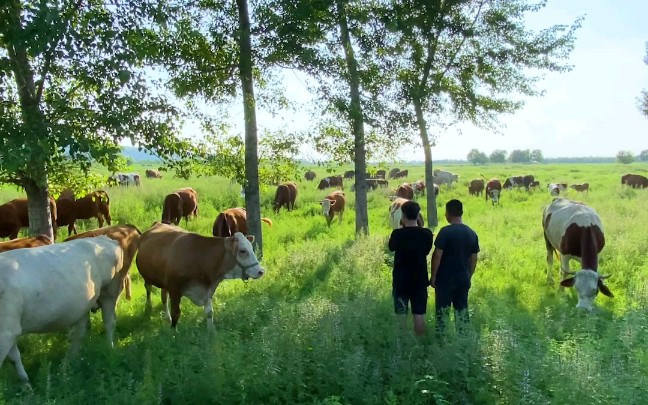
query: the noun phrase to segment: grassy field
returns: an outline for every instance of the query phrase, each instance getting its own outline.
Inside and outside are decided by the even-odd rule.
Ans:
[[[135,266],[131,271],[134,282],[133,300],[119,302],[115,350],[107,348],[99,313],[94,315],[79,357],[66,359],[67,334],[25,336],[19,341],[24,363],[32,381],[33,391],[22,391],[9,360],[0,370],[0,403],[49,404],[297,404],[539,404],[543,403],[648,404],[648,231],[648,191],[627,189],[620,185],[621,174],[648,172],[648,165],[627,165],[449,166],[461,176],[460,185],[449,190],[443,186],[437,202],[443,227],[443,206],[448,199],[459,198],[464,202],[464,221],[478,232],[482,249],[469,300],[472,320],[467,334],[458,336],[451,329],[443,344],[432,333],[421,342],[397,327],[391,299],[391,256],[385,246],[389,234],[387,189],[369,193],[370,237],[354,239],[353,194],[347,191],[348,205],[341,227],[336,221],[328,229],[317,202],[326,194],[315,189],[316,185],[301,180],[296,211],[272,213],[273,189],[262,191],[262,213],[273,220],[272,228],[264,224],[264,278],[248,282],[229,280],[218,287],[214,302],[216,329],[207,331],[201,310],[183,298],[182,315],[176,332],[166,324],[156,292],[153,315],[144,314],[144,286]],[[544,188],[548,182],[586,182],[591,184],[591,193],[582,195],[570,190],[567,196],[586,202],[599,212],[608,242],[602,253],[600,272],[613,274],[607,283],[616,298],[598,295],[595,312],[588,314],[575,310],[575,292],[546,285],[545,251],[541,225],[542,208],[552,200]],[[195,187],[200,196],[198,220],[188,222],[188,230],[208,235],[219,210],[242,205],[238,187],[219,177],[185,180],[166,178],[162,180],[144,180],[142,188],[109,188],[114,223],[132,223],[144,230],[160,217],[163,195],[186,184]],[[505,191],[499,207],[467,194],[467,181],[482,174],[488,177],[533,173],[543,186],[539,192]],[[0,202],[22,194],[14,189],[0,190]],[[433,327],[433,290],[429,291],[428,326]],[[422,178],[423,167],[410,167],[410,182]],[[97,226],[94,220],[80,223],[79,231]],[[553,272],[558,279],[558,263]]]

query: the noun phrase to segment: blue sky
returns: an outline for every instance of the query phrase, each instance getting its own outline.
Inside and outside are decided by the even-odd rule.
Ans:
[[[433,153],[434,159],[463,159],[472,147],[488,153],[494,149],[541,149],[546,157],[579,156],[614,156],[618,150],[629,150],[635,153],[648,148],[648,119],[641,115],[636,106],[640,91],[648,86],[648,66],[644,64],[645,44],[648,40],[648,0],[550,0],[547,7],[528,21],[530,28],[540,28],[555,24],[569,24],[581,15],[585,16],[582,27],[577,33],[576,45],[569,62],[575,67],[571,72],[560,74],[548,74],[539,86],[547,92],[543,97],[527,99],[525,107],[513,115],[501,117],[502,134],[495,134],[467,125],[459,125],[460,134],[453,130],[439,135]],[[306,129],[309,124],[309,111],[274,116],[260,110],[258,114],[259,128]],[[290,99],[305,104],[310,98],[304,85],[305,79],[301,74],[292,72],[285,75],[285,82]],[[236,105],[232,108],[230,120],[236,130],[242,132],[242,106]],[[404,148],[398,157],[407,160],[423,160],[422,152],[413,148]],[[306,145],[302,150],[307,157],[314,154]]]

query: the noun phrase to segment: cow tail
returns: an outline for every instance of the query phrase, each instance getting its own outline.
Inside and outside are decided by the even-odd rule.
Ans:
[[[268,218],[264,218],[266,217],[262,218],[261,217],[261,221],[267,223],[271,228],[272,224],[272,221]]]

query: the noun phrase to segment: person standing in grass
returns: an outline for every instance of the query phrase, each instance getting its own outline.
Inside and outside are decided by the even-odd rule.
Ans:
[[[429,229],[418,226],[417,221],[420,210],[419,204],[409,200],[401,206],[404,227],[392,231],[388,244],[389,250],[395,252],[394,265],[392,276],[392,292],[396,314],[401,315],[404,324],[408,310],[408,304],[410,304],[414,322],[414,331],[416,335],[423,335],[425,331],[425,317],[428,294],[428,275],[427,256],[432,249],[433,235]]]
[[[455,309],[455,323],[459,329],[460,323],[469,321],[468,308],[468,293],[471,286],[471,279],[475,271],[480,248],[477,233],[462,222],[463,208],[461,201],[454,199],[447,202],[445,215],[449,225],[442,228],[439,232],[434,243],[435,249],[432,258],[432,275],[429,283],[435,290],[435,304],[437,327],[437,331],[443,331],[446,314],[451,306]]]

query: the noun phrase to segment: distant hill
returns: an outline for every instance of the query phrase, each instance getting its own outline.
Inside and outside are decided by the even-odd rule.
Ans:
[[[138,148],[130,146],[122,146],[122,153],[126,158],[130,158],[132,161],[137,163],[149,161],[152,162],[158,162],[161,160],[157,156],[145,150],[139,151]]]

